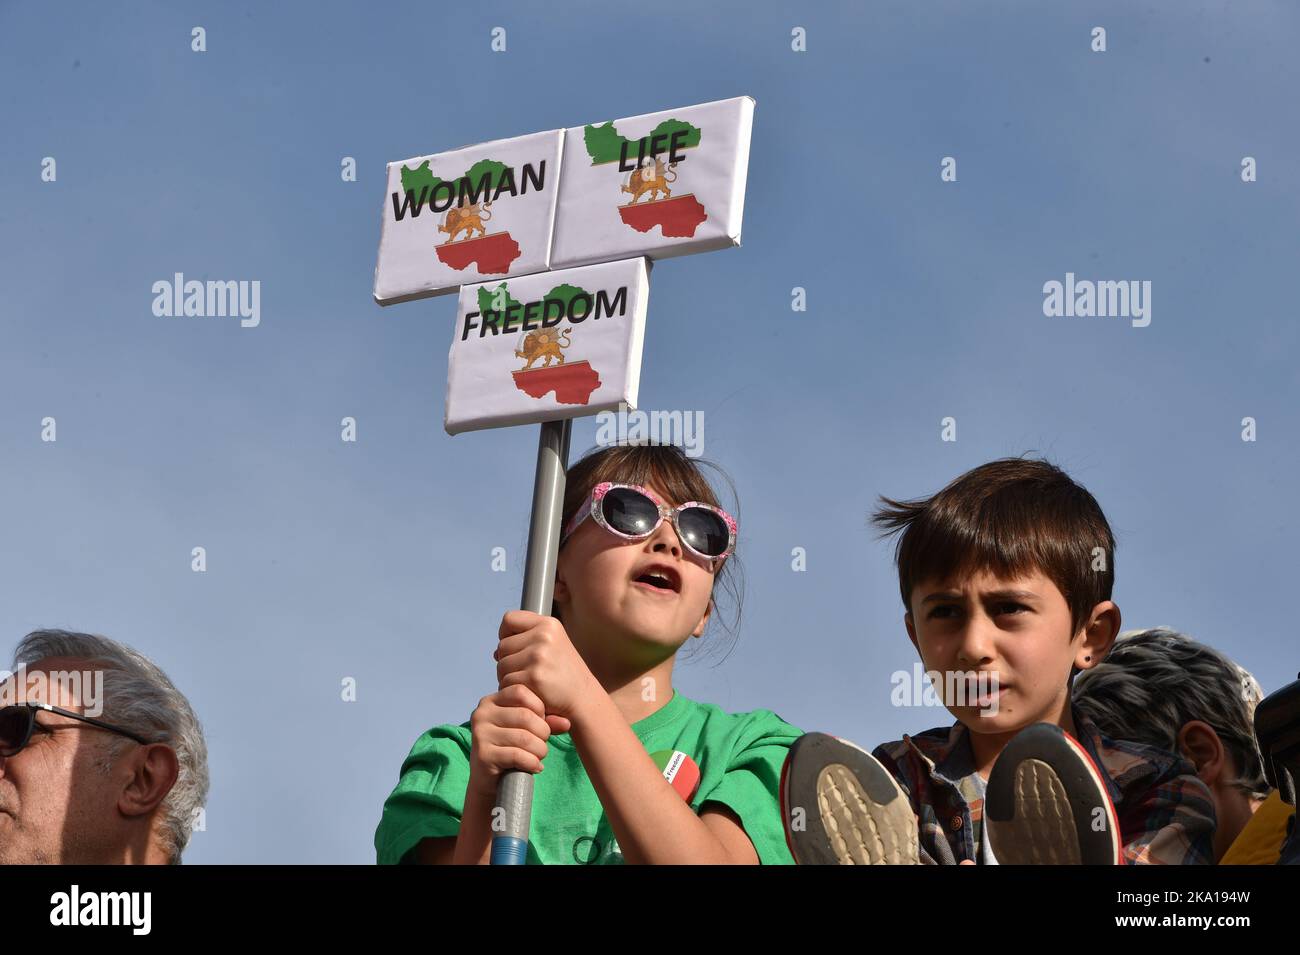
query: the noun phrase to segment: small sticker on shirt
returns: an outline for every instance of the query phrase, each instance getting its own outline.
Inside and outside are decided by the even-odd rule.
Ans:
[[[664,777],[688,804],[698,790],[701,779],[701,773],[699,767],[691,757],[683,752],[675,750],[661,750],[650,755],[652,759],[661,771]]]

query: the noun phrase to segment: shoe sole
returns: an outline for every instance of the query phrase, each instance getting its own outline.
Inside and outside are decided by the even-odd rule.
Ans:
[[[787,843],[798,865],[836,865],[918,864],[918,838],[916,818],[907,798],[891,774],[877,760],[860,748],[827,734],[811,733],[799,737],[792,745],[781,774],[780,798]]]
[[[1100,772],[1083,747],[1060,728],[1046,723],[1027,728],[1015,737],[1000,754],[990,774],[984,806],[984,818],[992,851],[1000,864],[1059,865],[1113,865],[1121,862],[1122,852],[1117,817]],[[1105,819],[1100,830],[1096,825],[1097,819]]]

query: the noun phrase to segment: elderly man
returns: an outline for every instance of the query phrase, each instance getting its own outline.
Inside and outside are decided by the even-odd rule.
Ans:
[[[1209,791],[1217,822],[1213,856],[1220,864],[1277,863],[1294,809],[1284,804],[1268,784],[1254,726],[1254,712],[1264,694],[1252,676],[1221,653],[1169,628],[1157,628],[1121,634],[1103,663],[1077,677],[1073,690],[1073,702],[1111,738],[1135,740],[1186,756]]]
[[[16,648],[12,673],[0,673],[0,864],[29,863],[80,864],[178,864],[208,792],[207,755],[201,727],[187,700],[157,666],[136,651],[102,636],[44,629],[27,635]]]

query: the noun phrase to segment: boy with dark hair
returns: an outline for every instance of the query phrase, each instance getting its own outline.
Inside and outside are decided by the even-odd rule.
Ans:
[[[888,533],[899,533],[896,554],[907,633],[956,723],[881,745],[870,755],[843,740],[816,733],[802,739],[787,757],[783,794],[788,839],[798,861],[916,861],[898,829],[916,830],[919,860],[930,863],[1114,861],[1141,863],[1211,863],[1215,820],[1209,792],[1187,760],[1149,745],[1111,740],[1070,703],[1073,676],[1102,662],[1120,629],[1121,613],[1112,599],[1115,539],[1094,497],[1048,461],[1002,458],[971,470],[931,497],[910,501],[885,499],[873,519]],[[986,793],[1003,799],[985,812]]]

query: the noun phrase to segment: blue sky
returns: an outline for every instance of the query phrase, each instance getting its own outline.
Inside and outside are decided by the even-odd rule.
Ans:
[[[738,487],[746,602],[734,649],[678,666],[679,690],[735,711],[769,707],[791,722],[872,744],[950,721],[945,710],[891,707],[890,674],[913,665],[890,555],[865,522],[877,495],[927,495],[979,462],[1029,451],[1047,455],[1097,495],[1118,537],[1116,595],[1127,627],[1172,625],[1228,652],[1272,691],[1300,670],[1289,606],[1275,599],[1295,585],[1298,375],[1294,285],[1300,142],[1293,122],[1298,11],[1286,3],[1096,3],[1070,10],[1035,3],[705,4],[663,1],[654,17],[602,3],[504,4],[0,3],[0,74],[6,133],[0,140],[0,527],[0,650],[41,625],[97,631],[136,646],[161,664],[195,703],[208,735],[213,783],[205,831],[194,835],[187,862],[372,862],[374,826],[411,742],[431,724],[462,721],[495,684],[491,655],[501,614],[518,602],[537,428],[446,436],[441,421],[454,296],[378,309],[371,297],[386,162],[482,141],[749,94],[757,101],[742,248],[665,261],[653,272],[641,388],[642,407],[704,412],[704,455],[724,467]],[[261,281],[261,323],[154,316],[151,285],[180,271],[190,278]],[[1076,277],[1152,282],[1152,323],[1143,329],[1120,319],[1044,317],[1042,284]],[[574,425],[574,455],[594,444],[594,420]],[[1107,27],[1108,52],[1090,52],[1090,29]],[[357,443],[340,441],[341,417],[357,418]],[[940,182],[941,157],[957,158],[957,182]],[[1241,182],[1241,157],[1256,157],[1258,182]],[[207,548],[208,572],[190,571],[192,547]],[[807,53],[790,51],[792,27],[807,28]],[[340,181],[342,157],[356,157],[358,182]],[[207,29],[207,53],[190,51],[193,26]],[[808,311],[790,311],[792,287],[807,289]],[[806,548],[807,572],[791,572],[791,548]],[[40,181],[45,156],[57,159],[58,182]],[[507,548],[509,572],[490,570],[496,546]],[[956,418],[957,441],[940,441],[941,419]],[[57,419],[57,442],[40,441],[44,417]],[[507,52],[489,49],[495,26],[506,27]],[[341,701],[342,678],[357,680],[357,702]],[[1245,416],[1257,420],[1257,441],[1240,439]]]

